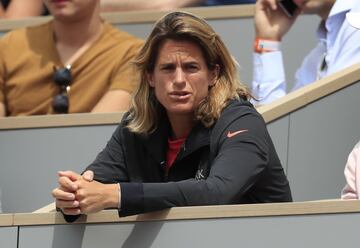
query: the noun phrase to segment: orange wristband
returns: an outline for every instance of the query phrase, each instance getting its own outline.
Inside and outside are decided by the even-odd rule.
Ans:
[[[278,41],[273,40],[256,38],[254,42],[254,51],[257,53],[261,53],[279,51],[280,49],[280,42]]]

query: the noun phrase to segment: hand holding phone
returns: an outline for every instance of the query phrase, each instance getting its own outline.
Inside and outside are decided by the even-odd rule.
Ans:
[[[283,37],[288,31],[292,26],[295,21],[300,9],[295,3],[301,0],[292,0],[294,5],[285,4],[285,2],[290,0],[257,0],[255,7],[254,24],[255,22],[255,34],[257,38],[267,39],[272,40],[281,41]],[[284,12],[280,4],[281,2],[285,6],[292,6],[288,12],[288,14],[284,13]]]

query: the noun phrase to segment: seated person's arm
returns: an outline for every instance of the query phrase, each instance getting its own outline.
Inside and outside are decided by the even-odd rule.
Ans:
[[[21,0],[12,0],[8,6],[6,10],[3,10],[3,16],[1,14],[1,8],[0,11],[0,16],[5,18],[11,19],[22,18],[32,16],[37,16],[41,15],[44,9],[42,0],[29,0],[25,1]]]
[[[3,103],[0,103],[0,117],[5,117],[5,107]]]
[[[114,67],[114,74],[110,76],[109,85],[109,89],[102,97],[91,111],[93,113],[116,112],[123,112],[128,110],[130,106],[131,100],[131,92],[133,92],[136,87],[136,82],[139,80],[136,72],[131,62],[134,58],[143,44],[143,41],[132,37],[131,41],[131,45],[126,46],[126,53],[123,57],[118,60],[118,67]]]
[[[91,112],[95,113],[114,112],[121,112],[126,111],[128,110],[130,105],[131,97],[130,93],[124,90],[110,90],[104,95],[92,110]]]
[[[116,161],[117,165],[112,167],[107,163],[96,162],[81,175],[71,171],[59,171],[59,186],[52,191],[52,194],[56,201],[56,207],[64,213],[67,221],[71,222],[77,219],[77,215],[82,214],[86,214],[96,212],[106,208],[118,208],[120,200],[119,184],[113,181],[114,178],[119,181],[129,181],[125,164],[124,157],[122,153],[123,149],[122,144],[117,138],[117,136],[113,135],[106,147],[98,156],[96,161],[107,161],[110,157]],[[121,136],[121,130],[123,125],[118,127],[115,133]],[[94,181],[94,176],[93,170],[97,170],[97,174]],[[100,183],[95,180],[104,182],[105,184]]]
[[[52,194],[56,199],[56,207],[62,211],[65,215],[66,220],[71,222],[78,218],[76,215],[93,213],[109,208],[118,208],[119,204],[119,196],[120,198],[119,189],[120,189],[118,184],[103,184],[93,180],[93,171],[86,171],[82,176],[72,171],[59,171],[59,187],[53,190]],[[74,215],[76,216],[68,216],[70,215]]]
[[[357,183],[359,179],[357,176],[359,168],[358,169],[360,162],[360,143],[358,143],[354,148],[348,157],[347,163],[345,167],[344,173],[346,181],[346,184],[342,191],[341,198],[344,199],[359,199],[359,193],[357,188],[359,187],[359,183]]]

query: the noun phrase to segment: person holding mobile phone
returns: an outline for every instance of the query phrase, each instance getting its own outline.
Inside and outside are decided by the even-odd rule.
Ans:
[[[356,199],[360,199],[360,172],[359,168],[360,164],[360,142],[358,142],[354,147],[350,154],[349,154],[347,162],[344,170],[344,174],[346,182],[345,186],[344,187],[341,192],[341,199],[347,200]]]
[[[255,14],[254,18],[255,28],[254,57],[254,76],[252,86],[252,91],[255,97],[259,100],[256,104],[267,104],[285,95],[287,91],[281,48],[281,43],[283,38],[293,25],[297,18],[301,13],[318,15],[321,19],[317,32],[318,43],[303,60],[302,64],[295,74],[294,86],[290,91],[296,90],[317,80],[354,64],[360,62],[360,33],[345,20],[346,13],[359,12],[360,4],[360,0],[258,0],[255,6]]]

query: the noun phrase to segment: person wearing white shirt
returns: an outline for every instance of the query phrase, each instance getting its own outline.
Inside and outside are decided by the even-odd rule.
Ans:
[[[252,84],[252,92],[259,101],[254,104],[267,104],[285,95],[287,90],[285,79],[284,67],[280,45],[282,38],[292,26],[298,16],[302,13],[319,15],[322,19],[317,30],[318,43],[304,59],[301,66],[296,72],[294,86],[290,91],[293,91],[347,67],[360,62],[360,32],[357,32],[355,27],[351,26],[345,19],[346,13],[358,12],[360,8],[360,0],[294,0],[299,8],[292,17],[288,17],[279,6],[277,0],[258,0],[255,7],[255,25],[256,37],[254,47],[254,76]]]

